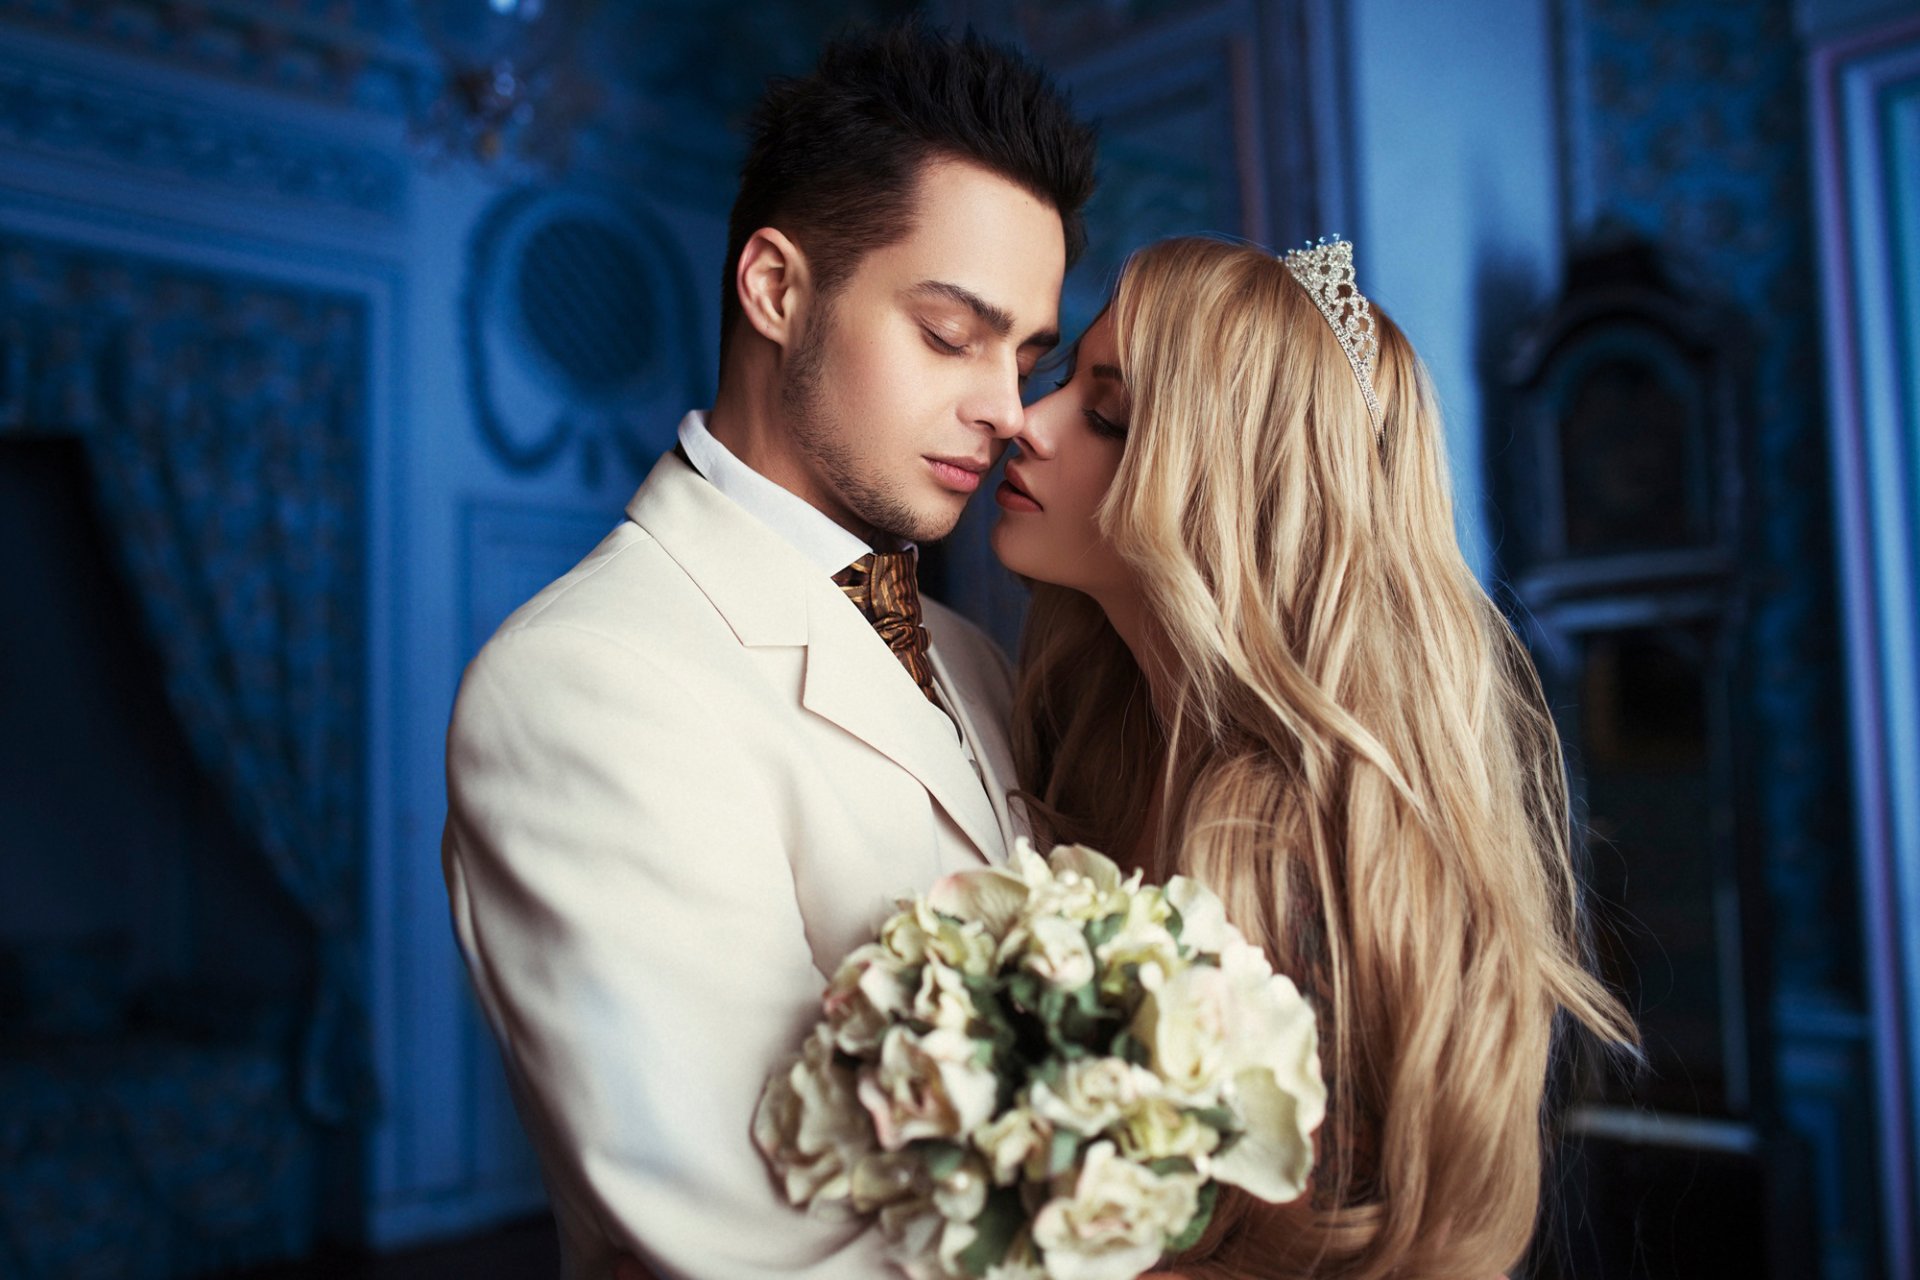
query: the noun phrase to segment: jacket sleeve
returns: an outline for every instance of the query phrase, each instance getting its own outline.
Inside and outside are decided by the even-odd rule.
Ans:
[[[784,1203],[750,1138],[752,1116],[767,1073],[799,1044],[825,985],[806,942],[780,818],[730,746],[730,727],[708,714],[687,683],[616,640],[562,623],[502,632],[470,666],[456,705],[448,746],[449,811],[442,851],[455,928],[477,994],[506,1060],[522,1117],[538,1150],[557,1215],[587,1255],[570,1258],[585,1277],[609,1275],[614,1253],[634,1252],[660,1276],[726,1280],[782,1275],[830,1278],[888,1276],[874,1231],[810,1218]]]

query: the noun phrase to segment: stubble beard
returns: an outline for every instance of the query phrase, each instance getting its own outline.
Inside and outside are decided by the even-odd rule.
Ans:
[[[918,512],[883,477],[863,468],[844,429],[840,429],[825,399],[826,336],[832,325],[831,311],[825,311],[801,336],[780,392],[782,408],[798,448],[818,471],[847,512],[876,532],[898,540],[925,543],[944,538],[958,521],[958,512],[951,518]]]

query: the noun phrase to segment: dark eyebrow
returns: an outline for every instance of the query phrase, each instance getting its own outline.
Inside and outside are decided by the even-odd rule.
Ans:
[[[960,285],[936,280],[927,280],[915,285],[910,292],[915,295],[931,295],[965,306],[1002,338],[1008,337],[1013,331],[1014,321],[1010,313]],[[1051,348],[1059,344],[1058,330],[1050,329],[1037,332],[1027,337],[1020,345],[1024,347],[1037,346]]]
[[[1124,378],[1121,371],[1117,366],[1105,364],[1097,364],[1090,367],[1091,374],[1096,378],[1120,382],[1124,385]]]

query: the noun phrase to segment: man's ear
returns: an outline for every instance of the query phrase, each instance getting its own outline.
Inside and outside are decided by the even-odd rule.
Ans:
[[[759,334],[785,350],[798,335],[800,322],[810,299],[812,285],[809,266],[803,252],[782,232],[769,226],[756,230],[744,244],[736,265],[736,287],[744,318]]]

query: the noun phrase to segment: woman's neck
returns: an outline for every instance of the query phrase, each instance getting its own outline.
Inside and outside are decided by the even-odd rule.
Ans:
[[[1175,660],[1165,633],[1154,621],[1143,595],[1136,588],[1124,591],[1110,592],[1095,597],[1111,625],[1129,650],[1146,679],[1153,708],[1162,726],[1171,725],[1174,712]]]
[[[1152,708],[1160,730],[1155,736],[1160,744],[1149,774],[1148,805],[1128,848],[1113,850],[1125,866],[1142,868],[1157,879],[1169,869],[1159,850],[1169,802],[1167,744],[1175,718],[1177,668],[1172,649],[1164,631],[1154,623],[1143,595],[1136,590],[1096,597],[1109,622],[1126,645],[1145,678]]]

